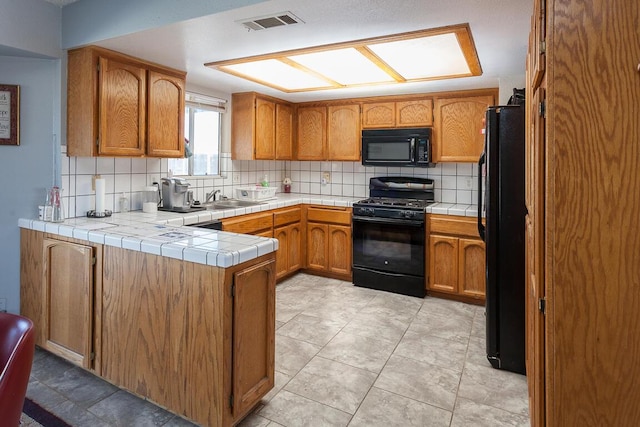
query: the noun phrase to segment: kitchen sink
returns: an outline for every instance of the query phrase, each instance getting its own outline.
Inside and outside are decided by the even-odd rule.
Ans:
[[[240,200],[236,199],[224,199],[226,200],[221,200],[202,204],[201,206],[205,207],[207,210],[228,209],[243,207],[253,206],[258,205],[263,203],[261,202]]]

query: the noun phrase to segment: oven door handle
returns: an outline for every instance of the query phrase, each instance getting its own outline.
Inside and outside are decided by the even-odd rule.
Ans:
[[[424,221],[413,220],[401,219],[393,219],[370,217],[360,217],[354,216],[352,218],[354,222],[369,223],[379,224],[394,225],[405,225],[413,227],[424,227]]]
[[[402,277],[401,278],[407,277],[407,274],[403,273],[394,273],[386,271],[385,271],[383,272],[382,273],[386,276]],[[380,273],[382,272],[380,270],[372,269],[369,268],[356,265],[357,268],[361,270],[370,272],[375,273]]]

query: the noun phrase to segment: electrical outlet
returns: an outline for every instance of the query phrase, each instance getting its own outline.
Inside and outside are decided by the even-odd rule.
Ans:
[[[7,299],[5,298],[0,298],[0,312],[6,312],[7,310]]]
[[[233,176],[233,183],[235,184],[239,184],[241,181],[241,177],[239,173],[234,173]]]
[[[330,177],[330,172],[326,171],[322,173],[321,184],[325,185],[329,184],[331,180]]]
[[[471,190],[473,186],[472,179],[471,177],[467,177],[465,180],[465,186],[467,190]]]

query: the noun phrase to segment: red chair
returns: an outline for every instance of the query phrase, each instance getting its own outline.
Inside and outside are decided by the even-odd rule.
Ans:
[[[4,425],[15,426],[19,425],[34,355],[35,345],[35,338],[32,321],[26,317],[5,313],[0,313],[0,419]]]

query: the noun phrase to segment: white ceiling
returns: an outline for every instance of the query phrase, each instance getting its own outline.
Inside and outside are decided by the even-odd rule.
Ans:
[[[225,93],[244,91],[257,91],[294,102],[347,97],[456,90],[498,86],[500,79],[511,79],[515,76],[524,76],[525,62],[533,0],[271,0],[250,6],[102,41],[94,44],[165,65],[187,71],[187,84]],[[469,22],[483,72],[482,76],[450,80],[389,85],[365,89],[345,89],[288,94],[204,67],[203,63],[398,33]],[[289,10],[306,23],[257,31],[249,31],[235,21],[272,14]],[[74,0],[45,0],[60,5]]]

